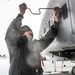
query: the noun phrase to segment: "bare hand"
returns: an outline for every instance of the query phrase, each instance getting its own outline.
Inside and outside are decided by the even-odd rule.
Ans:
[[[19,5],[20,14],[23,15],[24,15],[25,12],[27,8],[27,5],[24,3],[23,3]]]
[[[55,18],[54,18],[56,22],[59,22],[60,15],[60,11],[61,11],[59,7],[54,7]]]

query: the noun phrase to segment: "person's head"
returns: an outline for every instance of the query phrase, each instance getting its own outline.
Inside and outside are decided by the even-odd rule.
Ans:
[[[27,37],[29,41],[33,39],[33,33],[31,29],[31,28],[26,25],[25,25],[21,27],[22,33],[22,35]]]

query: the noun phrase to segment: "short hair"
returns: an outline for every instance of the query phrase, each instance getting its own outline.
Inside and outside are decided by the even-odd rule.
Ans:
[[[31,29],[29,26],[25,25],[21,27],[22,34],[24,34],[24,32],[29,31],[31,31],[32,32],[32,36],[33,38],[33,33]]]

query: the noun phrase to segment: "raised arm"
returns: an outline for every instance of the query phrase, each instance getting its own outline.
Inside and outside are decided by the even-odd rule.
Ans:
[[[54,10],[55,17],[54,18],[54,23],[49,30],[46,35],[41,38],[40,40],[45,40],[49,41],[51,39],[53,42],[52,38],[53,39],[57,36],[59,24],[60,14],[60,9],[59,11],[60,8],[59,7],[55,7]]]
[[[15,56],[18,51],[17,44],[17,42],[21,36],[21,22],[23,18],[23,16],[25,12],[27,7],[25,3],[21,3],[23,4],[19,5],[19,9],[20,11],[17,17],[13,20],[8,28],[5,36],[5,40],[8,48],[10,57],[10,62],[11,60],[14,56]]]
[[[11,22],[10,26],[8,28],[6,33],[5,39],[8,39],[11,38],[12,40],[15,40],[16,38],[18,38],[19,35],[20,35],[20,32],[21,32],[21,22],[23,18],[23,16],[25,12],[27,7],[25,3],[22,3],[21,5],[19,5],[19,10],[20,10],[20,12],[17,17]],[[15,39],[14,38],[15,38]]]
[[[43,51],[44,49],[48,47],[53,40],[54,40],[58,33],[59,21],[60,15],[60,11],[58,9],[60,8],[56,7],[55,8],[54,12],[55,14],[54,20],[55,19],[54,23],[49,30],[46,35],[41,38],[40,40],[36,40],[34,43],[34,45],[33,50],[39,52]]]

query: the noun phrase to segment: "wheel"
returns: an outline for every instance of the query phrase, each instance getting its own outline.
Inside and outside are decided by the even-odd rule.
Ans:
[[[75,66],[73,66],[71,73],[74,75],[75,75]]]

